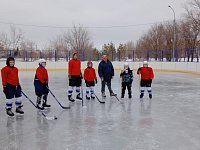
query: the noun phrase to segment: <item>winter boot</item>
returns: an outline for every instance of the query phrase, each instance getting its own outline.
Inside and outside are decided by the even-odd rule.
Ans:
[[[117,96],[117,94],[116,94],[112,92],[111,91],[110,96]]]
[[[102,98],[103,96],[105,99],[106,96],[104,91],[102,94]]]

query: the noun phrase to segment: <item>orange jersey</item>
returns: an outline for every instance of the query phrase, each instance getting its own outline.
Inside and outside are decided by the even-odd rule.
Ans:
[[[36,77],[35,78],[40,80],[41,83],[45,83],[45,81],[48,85],[48,74],[47,69],[46,69],[43,67],[38,67],[36,71]]]
[[[18,69],[15,67],[4,66],[6,67],[2,68],[1,72],[2,80],[2,85],[5,86],[6,84],[10,84],[15,86],[19,85],[19,84]]]
[[[137,74],[141,74],[141,80],[147,80],[155,78],[154,77],[153,69],[150,67],[141,67],[140,69],[139,67]]]
[[[84,72],[84,80],[89,81],[93,81],[97,79],[96,75],[95,70],[94,68],[89,68],[89,67],[85,69]]]
[[[78,60],[71,59],[68,64],[68,71],[69,75],[81,75],[81,62],[82,61]]]

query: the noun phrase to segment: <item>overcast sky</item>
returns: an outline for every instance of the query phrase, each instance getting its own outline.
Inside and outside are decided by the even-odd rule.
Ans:
[[[91,38],[95,46],[100,49],[103,44],[111,41],[117,45],[121,42],[125,42],[131,40],[135,41],[144,33],[148,30],[151,25],[151,23],[169,20],[173,20],[173,15],[172,11],[168,7],[170,4],[174,9],[176,13],[176,17],[180,18],[182,13],[184,12],[183,5],[186,0],[97,0],[28,0],[0,0],[0,32],[8,32],[9,28],[9,24],[4,24],[1,22],[10,22],[18,24],[53,26],[69,27],[73,24],[81,24],[87,27],[98,27],[128,25],[136,25],[131,27],[123,28],[88,28],[91,34]],[[47,45],[49,40],[54,38],[58,34],[62,33],[63,31],[68,29],[51,28],[16,26],[21,28],[25,33],[25,37],[34,41],[38,44],[38,47],[42,48]],[[147,24],[145,25],[139,25],[141,24]]]

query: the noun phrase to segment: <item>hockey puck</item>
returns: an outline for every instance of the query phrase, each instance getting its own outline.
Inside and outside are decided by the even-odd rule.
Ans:
[[[55,115],[54,118],[56,121],[58,119]]]

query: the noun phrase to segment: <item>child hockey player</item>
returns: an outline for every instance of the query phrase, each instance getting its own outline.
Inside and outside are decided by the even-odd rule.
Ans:
[[[44,59],[40,59],[39,62],[39,66],[36,70],[36,72],[34,82],[35,92],[37,96],[37,98],[36,105],[38,109],[44,110],[45,107],[51,107],[51,105],[48,105],[47,102],[47,97],[49,92],[48,87],[48,73],[45,67],[46,67],[46,60]],[[43,97],[43,101],[41,104],[41,100]]]
[[[16,98],[15,102],[16,108],[16,113],[23,114],[24,114],[23,109],[22,111],[23,104],[22,106],[21,93],[21,87],[19,81],[18,73],[18,69],[14,66],[15,64],[15,59],[13,57],[9,57],[6,62],[7,67],[6,65],[1,71],[2,79],[3,91],[6,97],[6,111],[8,116],[14,116],[14,113],[12,111],[13,99]]]
[[[148,62],[146,61],[143,62],[143,67],[140,67],[137,72],[138,75],[141,75],[141,80],[140,85],[141,87],[140,91],[141,93],[140,98],[143,98],[145,90],[145,86],[146,87],[149,94],[149,98],[152,99],[152,91],[151,87],[152,81],[154,77],[153,69],[150,67],[148,67]]]
[[[90,98],[91,96],[91,99],[95,99],[94,90],[95,82],[97,85],[97,79],[96,75],[95,70],[93,67],[93,63],[90,61],[87,62],[87,67],[84,71],[84,78],[86,85],[87,89],[86,90],[86,99],[89,100],[90,100]]]
[[[81,66],[81,62],[78,58],[77,53],[74,53],[71,60],[69,61],[68,68],[68,73],[69,83],[68,96],[68,100],[72,102],[76,101],[72,98],[73,88],[76,87],[76,92],[77,94],[76,99],[81,100],[82,100],[82,97],[80,95],[80,88],[82,84],[82,79]]]
[[[133,80],[133,73],[131,69],[130,71],[129,65],[130,64],[126,63],[124,65],[124,71],[123,69],[120,75],[120,76],[122,79],[122,89],[121,98],[124,98],[126,88],[127,86],[128,92],[128,96],[130,100],[132,97],[131,93],[132,95],[132,93],[131,89]]]

